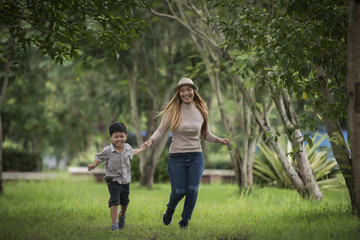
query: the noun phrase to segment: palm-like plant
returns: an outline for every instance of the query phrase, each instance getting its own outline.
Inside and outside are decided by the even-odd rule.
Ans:
[[[333,158],[329,159],[329,152],[325,149],[319,149],[320,145],[326,137],[326,135],[320,136],[317,132],[313,138],[315,139],[314,143],[311,147],[307,143],[306,150],[310,164],[314,172],[317,181],[320,187],[332,187],[340,185],[343,181],[343,177],[339,174],[333,176],[337,171],[337,163]],[[285,171],[284,171],[280,162],[274,151],[267,146],[265,142],[261,141],[258,146],[259,147],[259,151],[254,160],[254,174],[270,185],[274,185],[283,188],[293,188],[292,184]],[[285,137],[280,137],[279,139],[280,143],[284,150],[288,153],[292,152],[292,148],[290,142],[285,139]],[[288,160],[291,164],[295,164],[294,161],[290,155],[288,155]]]

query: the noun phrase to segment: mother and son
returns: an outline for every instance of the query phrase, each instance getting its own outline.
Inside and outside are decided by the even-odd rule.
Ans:
[[[184,205],[179,226],[183,229],[187,229],[197,200],[199,186],[204,167],[204,159],[202,151],[200,136],[207,141],[214,143],[220,143],[229,146],[231,142],[226,138],[220,138],[211,133],[209,126],[209,115],[207,105],[198,93],[198,86],[194,84],[192,80],[188,78],[182,78],[175,87],[173,97],[164,109],[158,116],[162,116],[161,122],[157,129],[149,139],[143,143],[139,149],[134,149],[126,142],[127,138],[127,131],[126,126],[122,123],[114,123],[109,128],[110,138],[111,144],[95,155],[95,161],[87,166],[89,171],[96,169],[96,166],[105,161],[105,168],[106,172],[105,179],[107,183],[110,196],[108,203],[112,224],[111,228],[113,232],[123,228],[125,224],[125,216],[129,201],[129,184],[131,180],[130,161],[134,155],[138,154],[151,147],[153,143],[160,140],[170,128],[173,134],[172,142],[169,149],[168,162],[168,170],[171,186],[171,191],[166,211],[163,215],[162,220],[165,225],[169,225],[172,221],[174,212],[180,200],[185,197]],[[120,204],[120,210],[117,209]]]

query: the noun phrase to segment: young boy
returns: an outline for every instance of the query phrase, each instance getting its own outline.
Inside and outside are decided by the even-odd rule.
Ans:
[[[127,139],[127,133],[126,126],[122,123],[114,123],[109,128],[111,145],[107,146],[99,153],[94,156],[95,160],[94,163],[88,165],[88,170],[90,171],[96,168],[101,162],[105,162],[105,168],[106,172],[105,179],[107,183],[110,195],[110,198],[108,204],[112,221],[112,231],[118,231],[124,227],[125,223],[125,215],[129,201],[129,184],[131,180],[131,171],[130,160],[134,157],[132,156],[146,150],[142,148],[138,149],[134,149],[127,143],[125,143]],[[118,214],[118,205],[122,206]]]

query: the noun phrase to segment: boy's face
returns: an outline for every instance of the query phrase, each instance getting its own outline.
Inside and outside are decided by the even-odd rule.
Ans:
[[[110,137],[110,141],[113,142],[114,146],[117,148],[122,148],[127,139],[127,134],[126,134],[123,132],[114,132]]]

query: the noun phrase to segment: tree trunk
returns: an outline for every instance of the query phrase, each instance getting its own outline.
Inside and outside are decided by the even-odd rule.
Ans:
[[[299,169],[299,173],[305,187],[305,190],[310,197],[316,199],[322,199],[323,197],[320,189],[316,181],[314,173],[309,162],[302,135],[300,129],[293,129],[293,132],[287,131],[288,138],[292,145],[294,151],[296,151],[297,165]],[[273,96],[274,101],[283,123],[287,128],[291,128],[298,123],[297,116],[293,108],[292,107],[290,97],[286,89],[282,89],[278,94],[274,86],[269,86],[272,90]]]
[[[154,175],[157,164],[160,157],[165,147],[167,140],[166,136],[160,142],[155,144],[152,148],[144,152],[139,155],[140,161],[140,184],[147,187],[152,188],[154,181]],[[132,71],[123,61],[123,65],[127,72],[129,80],[130,101],[131,109],[131,114],[133,122],[135,128],[137,145],[142,144],[143,140],[141,132],[141,127],[140,118],[138,113],[137,92],[137,79],[136,75],[138,74],[137,69],[137,65],[135,62]],[[151,121],[153,125],[155,121]],[[155,128],[152,125],[151,128]],[[156,100],[153,101],[156,102]]]
[[[3,167],[2,169],[3,163],[2,165],[3,160],[2,156],[3,144],[3,138],[2,119],[1,110],[6,94],[8,84],[9,80],[10,70],[10,66],[12,62],[13,57],[14,39],[10,37],[8,45],[8,54],[5,67],[5,74],[2,88],[0,98],[0,195],[4,194],[3,193],[2,175]]]
[[[339,120],[328,119],[324,119],[325,124],[327,133],[330,141],[332,151],[335,159],[345,180],[346,185],[348,190],[351,201],[352,206],[355,210],[356,206],[355,185],[353,174],[351,154],[346,143],[339,121]],[[332,96],[329,92],[326,84],[320,89],[325,99],[330,102],[333,102],[334,100]],[[317,71],[319,76],[317,77],[319,81],[323,81],[325,78],[323,70],[320,67]],[[348,130],[350,134],[351,129],[349,125]]]
[[[202,147],[204,158],[204,164],[206,165],[209,161],[209,143],[207,141],[203,141],[202,143]],[[211,108],[212,102],[212,98],[208,98],[205,100],[207,105],[210,110]]]
[[[325,118],[324,121],[334,157],[345,180],[346,185],[348,190],[352,206],[354,210],[357,204],[355,193],[355,184],[353,176],[352,161],[352,157],[347,145],[340,125],[339,120],[329,119],[331,118]],[[319,82],[321,87],[320,90],[326,100],[331,103],[334,102],[334,99],[328,88],[328,84],[324,69],[321,66],[314,69],[317,74],[317,79]],[[352,129],[348,123],[348,130],[349,136]]]
[[[2,127],[2,117],[0,112],[0,195],[4,194],[3,193],[2,175],[3,168],[2,167],[2,158],[3,142],[3,136],[2,132],[3,134]]]
[[[137,144],[139,145],[143,142],[140,124],[140,118],[138,112],[137,93],[137,76],[136,78],[137,70],[136,63],[134,63],[134,69],[133,71],[135,75],[129,73],[128,76],[129,80],[130,100],[131,114],[133,121],[133,122],[135,128]]]
[[[259,127],[256,122],[251,113],[251,110],[248,105],[243,102],[242,115],[242,120],[243,120],[241,129],[243,134],[243,159],[241,169],[242,184],[244,188],[250,192],[252,191],[253,183],[253,169],[255,153],[257,145],[263,134],[259,131]],[[232,86],[235,87],[237,86]]]
[[[150,188],[153,186],[154,180],[154,176],[156,168],[158,161],[164,150],[167,142],[169,138],[168,137],[168,132],[159,141],[155,143],[147,150],[140,155],[140,174],[141,172],[140,181],[140,185]],[[166,91],[164,96],[160,99],[153,99],[153,108],[151,112],[157,111],[158,109],[162,109],[163,105],[169,100],[170,91]],[[152,123],[148,126],[147,133],[149,134],[155,131],[158,125],[158,121],[153,121],[153,114],[151,114],[149,121]],[[153,93],[152,96],[156,96]],[[147,136],[148,139],[151,136]]]
[[[343,135],[341,127],[338,121],[325,120],[325,124],[327,133],[330,140],[331,148],[336,161],[345,180],[346,185],[348,190],[351,202],[353,209],[356,209],[355,183],[353,176],[351,156]]]
[[[159,88],[165,83],[158,81],[157,62],[159,58],[159,55],[157,51],[150,53],[144,48],[141,40],[135,44],[137,44],[135,48],[137,51],[134,52],[136,61],[132,63],[126,62],[122,59],[119,59],[124,67],[127,73],[129,81],[130,100],[131,108],[131,114],[136,134],[136,140],[138,145],[142,144],[143,140],[141,132],[141,121],[138,110],[138,101],[137,76],[144,71],[145,73],[141,75],[144,77],[147,93],[152,100],[152,109],[149,109],[149,115],[147,121],[147,134],[149,134],[156,130],[159,122],[154,120],[154,112],[162,109],[166,102],[168,102],[171,91],[167,91],[162,95],[158,93]],[[160,141],[153,144],[152,147],[139,155],[140,161],[140,185],[152,188],[154,181],[154,175],[158,161],[162,154],[168,140],[168,136],[164,136]],[[177,57],[171,53],[173,53],[173,42],[169,36],[167,47],[168,54],[165,61],[173,65]],[[173,69],[167,69],[166,74],[168,80],[172,82],[173,78]],[[148,69],[153,69],[152,75],[147,71],[151,71]],[[170,37],[170,27],[167,31]]]
[[[258,125],[264,133],[272,133],[269,137],[269,141],[273,148],[284,170],[291,181],[295,188],[303,198],[308,198],[312,196],[306,191],[305,186],[302,180],[294,168],[288,160],[279,142],[275,141],[275,135],[274,135],[271,127],[270,122],[267,118],[263,118],[260,113],[257,109],[253,107],[251,98],[248,92],[242,82],[237,78],[237,84],[239,89],[243,96],[245,102],[250,107]]]
[[[153,186],[154,180],[154,176],[156,168],[158,161],[164,150],[167,142],[168,140],[168,135],[165,135],[158,143],[154,143],[145,153],[147,153],[140,156],[140,168],[141,172],[140,181],[140,185],[145,186],[150,188]]]
[[[298,155],[297,159],[297,163],[299,170],[300,176],[304,184],[305,188],[305,189],[310,197],[315,199],[320,200],[323,198],[321,191],[316,181],[314,172],[311,167],[305,147],[301,131],[298,129],[296,129],[293,135],[292,139],[298,147],[299,152]]]
[[[253,182],[253,173],[254,159],[257,146],[259,141],[262,137],[263,136],[263,132],[258,133],[258,137],[250,137],[248,141],[248,148],[247,152],[248,152],[246,163],[247,161],[247,163],[245,167],[247,168],[247,188],[249,192],[252,192]],[[258,126],[254,126],[254,131],[259,132]]]
[[[349,129],[348,131],[351,149],[353,176],[355,188],[355,196],[356,200],[355,207],[357,210],[358,216],[360,219],[360,137],[359,139],[360,133],[360,0],[352,0],[350,1],[349,24],[348,34],[347,61],[347,90],[349,98],[348,112],[349,116]]]
[[[243,107],[243,124],[242,128],[244,137],[243,146],[243,158],[241,164],[241,176],[242,186],[246,189],[251,188],[249,181],[248,165],[250,160],[250,142],[252,137],[252,133],[251,128],[252,130],[251,121],[251,111],[249,107],[245,104]]]

